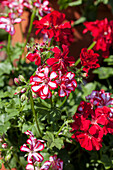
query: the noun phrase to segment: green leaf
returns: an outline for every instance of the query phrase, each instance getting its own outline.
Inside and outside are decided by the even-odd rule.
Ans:
[[[72,2],[72,0],[58,0],[58,4],[60,5],[60,10],[65,9],[68,7],[69,2]]]
[[[108,63],[108,65],[113,65],[113,55],[108,56],[110,57],[103,59],[105,60],[103,61]]]
[[[1,76],[0,81],[0,87],[3,87],[4,85],[4,80],[5,76]]]
[[[61,110],[60,110],[56,108],[55,108],[53,109],[52,109],[50,113],[47,114],[47,116],[48,120],[47,118],[48,123],[52,124],[57,121],[60,120],[61,114]]]
[[[1,62],[0,65],[0,76],[4,74],[10,74],[11,70],[12,72],[12,67],[10,63],[6,62]]]
[[[100,67],[96,69],[93,71],[93,73],[98,74],[100,80],[101,79],[106,79],[113,75],[113,68],[111,67]]]
[[[13,157],[10,162],[9,164],[11,168],[16,168],[16,165],[17,161],[15,157]]]
[[[108,156],[108,155],[103,154],[100,161],[99,159],[97,162],[102,163],[104,165],[105,169],[110,169],[112,167],[112,163],[109,157]]]
[[[86,17],[83,16],[81,17],[73,23],[75,24],[73,25],[77,25],[82,23],[86,21]]]
[[[85,99],[86,96],[90,94],[91,94],[92,91],[96,89],[96,84],[94,83],[89,83],[84,86],[82,86],[82,89],[83,93],[82,97]]]
[[[63,140],[64,139],[58,138],[54,140],[54,146],[60,150],[63,146],[64,145]]]
[[[7,132],[7,131],[10,127],[10,125],[11,125],[9,121],[6,122],[6,120],[7,116],[5,114],[1,114],[0,117],[0,135],[2,135]]]
[[[70,1],[69,6],[74,6],[81,5],[82,4],[82,0],[76,0],[75,2],[71,2]]]

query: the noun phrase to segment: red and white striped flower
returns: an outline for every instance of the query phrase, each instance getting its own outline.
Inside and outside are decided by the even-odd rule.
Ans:
[[[53,71],[49,74],[50,71],[48,67],[46,66],[45,68],[41,69],[42,70],[35,75],[36,76],[31,76],[30,81],[31,85],[32,84],[31,88],[33,92],[38,93],[39,96],[43,99],[49,98],[53,95],[52,94],[50,90],[53,90],[57,88],[57,83],[55,79],[58,77],[57,73],[54,71]]]
[[[15,23],[19,23],[23,20],[21,18],[17,18],[15,14],[14,13],[10,13],[9,12],[8,17],[3,17],[5,16],[0,17],[0,29],[6,29],[4,30],[10,34],[10,35],[14,35],[15,31],[14,26]]]
[[[34,170],[34,165],[32,164],[27,164],[26,166],[26,170]],[[35,170],[39,170],[39,168],[35,166]]]
[[[107,92],[103,91],[105,90],[95,91],[96,90],[92,91],[93,92],[89,95],[85,97],[87,98],[85,99],[90,100],[91,104],[95,106],[100,107],[111,105],[113,106],[113,98],[111,97],[111,93]]]
[[[32,7],[32,6],[29,1],[30,0],[7,0],[9,1],[5,0],[2,2],[3,7],[4,6],[7,6],[13,14],[13,12],[16,12],[18,13],[18,15],[22,15],[24,8],[25,7],[29,8],[30,10]]]
[[[50,167],[52,170],[63,170],[63,161],[59,158],[57,158],[57,155],[53,155],[55,156],[50,156],[49,161],[46,161],[43,165],[40,170],[49,170]]]
[[[29,131],[24,133],[28,134],[26,135],[30,135],[30,138],[27,140],[27,144],[23,144],[20,149],[20,150],[24,152],[28,152],[28,157],[27,158],[28,164],[34,164],[36,162],[42,162],[44,158],[43,157],[39,152],[38,154],[38,152],[43,150],[44,148],[44,144],[40,141],[42,140],[36,140],[38,139],[34,138],[33,134]]]
[[[39,12],[40,16],[43,16],[45,12],[47,14],[51,12],[51,8],[49,7],[47,7],[49,3],[49,1],[45,0],[42,2],[40,1],[42,0],[36,0],[38,1],[34,2],[34,6],[39,9]]]
[[[77,83],[75,79],[74,80],[75,74],[71,72],[67,72],[65,76],[64,74],[63,77],[61,72],[59,72],[59,77],[58,84],[60,87],[60,89],[58,91],[59,96],[62,97],[67,96],[68,97],[72,90],[73,92],[77,86]]]

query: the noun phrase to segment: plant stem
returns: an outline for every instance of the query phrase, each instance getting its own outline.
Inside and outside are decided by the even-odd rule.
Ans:
[[[86,49],[89,50],[91,49],[95,46],[96,42],[96,41],[91,42],[93,43]]]
[[[11,36],[12,35],[8,34],[8,39],[7,50],[8,58],[11,64],[12,65],[13,65],[11,59],[10,54],[10,50],[11,40]]]
[[[110,82],[108,78],[106,79],[108,86],[109,90],[112,90],[112,87]]]
[[[37,122],[37,117],[34,107],[34,103],[33,98],[31,92],[30,95],[30,99],[31,107],[33,114],[36,124],[38,131],[41,137],[42,137],[41,131],[39,127],[38,120]]]
[[[86,49],[89,50],[91,49],[95,46],[96,42],[96,41],[92,42],[92,44]],[[81,61],[79,57],[78,59],[75,63],[74,65],[77,66],[80,62]]]
[[[62,103],[59,107],[59,108],[63,106],[67,99],[67,98],[66,96]]]
[[[81,61],[80,58],[78,58],[74,65],[77,66],[80,62]]]
[[[68,120],[64,122],[64,123],[60,128],[55,137],[58,137],[59,134],[62,130],[64,128],[65,124],[70,123],[72,123],[72,120]]]
[[[50,100],[51,104],[51,109],[53,107],[52,96],[51,96]]]

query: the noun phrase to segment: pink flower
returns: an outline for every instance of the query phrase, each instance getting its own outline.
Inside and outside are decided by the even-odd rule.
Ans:
[[[49,170],[50,167],[52,170],[63,170],[63,162],[59,157],[57,160],[57,155],[53,155],[55,156],[50,156],[49,161],[46,161],[43,165],[40,170]]]
[[[61,72],[59,72],[59,80],[58,78],[57,82],[60,88],[58,91],[59,96],[62,97],[67,96],[68,97],[71,92],[71,91],[75,91],[76,86],[77,88],[77,83],[75,79],[74,80],[75,74],[71,72],[67,72],[65,76],[64,74],[63,77]]]
[[[101,20],[97,20],[93,22],[85,22],[84,24],[86,27],[86,29],[82,32],[85,33],[88,31],[91,31],[92,32],[92,36],[94,37],[93,41],[96,41],[95,48],[94,46],[95,50],[97,50],[101,49],[103,52],[104,55],[104,52],[107,54],[102,56],[105,58],[108,57],[109,53],[109,48],[111,45],[113,41],[113,37],[112,39],[113,36],[112,23],[108,22],[107,18],[104,18],[106,19],[99,21]]]
[[[90,49],[91,50],[87,50],[87,48],[83,48],[81,51],[80,58],[82,66],[84,66],[83,70],[88,73],[89,69],[96,68],[100,67],[101,66],[97,63],[98,59],[96,59],[100,56],[98,55],[100,54],[94,53],[94,51]]]
[[[38,154],[38,152],[43,150],[44,148],[44,144],[40,141],[42,140],[37,140],[32,133],[33,132],[28,131],[24,133],[28,135],[29,135],[29,139],[27,140],[27,144],[23,144],[23,146],[21,146],[20,150],[24,152],[28,152],[28,158],[27,156],[28,166],[27,164],[26,169],[28,169],[28,167],[33,165],[37,162],[42,162],[44,158],[43,157],[39,152]]]
[[[40,1],[42,0],[37,0],[34,2],[34,6],[37,8],[38,8],[40,16],[43,16],[45,12],[47,14],[51,12],[51,8],[49,7],[47,7],[49,3],[49,1],[45,0],[42,2]]]
[[[14,29],[14,25],[15,23],[19,23],[23,20],[20,18],[16,18],[15,14],[13,13],[9,13],[8,16],[10,17],[3,17],[5,16],[0,17],[0,28],[2,29],[6,29],[4,30],[10,34],[10,35],[14,35],[15,31]]]
[[[63,50],[62,54],[60,50],[58,47],[54,47],[52,50],[54,53],[54,58],[51,58],[47,59],[47,64],[53,67],[51,68],[56,71],[59,70],[63,70],[61,71],[65,73],[66,71],[67,73],[67,67],[71,66],[74,62],[75,64],[75,60],[74,57],[69,57],[67,56],[69,52],[69,50],[68,46],[67,46],[63,44],[62,46]]]
[[[40,32],[45,35],[45,34],[50,38],[54,37],[54,40],[58,42],[62,42],[63,44],[70,45],[70,44],[73,40],[73,33],[72,31],[70,22],[66,22],[64,23],[65,18],[65,14],[61,13],[57,11],[53,11],[49,14],[48,14],[42,18],[42,19],[38,21],[34,21],[35,27],[39,29],[36,31],[36,35]]]
[[[49,76],[49,73],[50,71],[48,67],[47,66],[44,68],[38,73],[34,76],[31,76],[30,81],[31,85],[32,84],[31,88],[33,92],[38,93],[39,96],[43,99],[49,98],[53,95],[52,94],[50,90],[53,90],[57,88],[57,86],[58,86],[56,81],[55,80],[58,76],[56,72],[54,71],[51,72]]]

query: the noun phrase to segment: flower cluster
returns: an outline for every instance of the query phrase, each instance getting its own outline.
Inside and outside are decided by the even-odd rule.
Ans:
[[[93,22],[85,22],[84,24],[86,27],[86,29],[84,29],[83,33],[86,33],[87,31],[91,31],[93,37],[95,38],[92,40],[96,42],[94,49],[97,50],[102,50],[103,52],[103,57],[105,58],[109,56],[109,49],[113,42],[113,21],[108,22],[107,18],[103,19],[105,20],[97,20]]]
[[[104,134],[105,136],[108,132],[109,133],[113,134],[113,109],[108,107],[108,105],[113,105],[113,98],[111,98],[110,93],[107,93],[103,90],[99,91],[93,91],[90,96],[85,97],[91,102],[88,102],[82,101],[78,107],[78,110],[73,117],[74,121],[71,125],[73,134],[72,137],[73,138],[78,142],[80,143],[81,147],[85,148],[87,150],[100,150],[100,149],[102,146],[102,139]]]
[[[7,6],[10,10],[12,14],[13,13],[17,12],[19,14],[17,15],[22,15],[24,7],[26,7],[30,9],[32,8],[32,6],[30,2],[28,1],[30,0],[10,0],[6,1],[8,0],[3,0],[2,3],[3,6]]]
[[[65,18],[65,14],[61,13],[57,11],[54,11],[49,14],[48,14],[45,16],[40,20],[39,21],[35,20],[34,23],[36,28],[38,28],[37,32],[36,30],[36,36],[40,31],[43,34],[48,36],[48,38],[53,38],[54,36],[54,40],[58,42],[63,42],[63,44],[70,45],[71,42],[73,42],[73,31],[72,31],[70,22],[64,22]]]
[[[57,70],[61,70],[63,73],[67,72],[67,67],[68,67],[75,63],[75,58],[71,56],[72,57],[69,57],[67,56],[69,52],[69,48],[65,45],[63,43],[62,47],[63,51],[62,53],[58,47],[54,47],[52,50],[54,53],[54,58],[51,58],[47,59],[47,64],[52,67],[52,70],[57,71]]]
[[[47,52],[51,54],[49,58],[46,59],[43,54],[46,49],[42,48],[39,49],[37,48],[31,52],[28,53],[27,58],[28,59],[33,62],[35,61],[35,64],[40,67],[38,67],[34,75],[30,77],[30,82],[32,91],[37,94],[37,96],[41,97],[43,99],[51,98],[52,94],[52,90],[56,90],[58,91],[58,95],[61,97],[67,96],[68,97],[72,90],[73,92],[77,86],[77,83],[75,79],[75,75],[73,72],[69,71],[70,67],[75,63],[75,60],[73,56],[69,57],[67,56],[69,52],[68,46],[67,46],[63,44],[62,46],[63,52],[57,47],[51,48],[51,50]],[[50,57],[52,56],[53,58]]]
[[[59,74],[55,73],[57,72],[55,71],[50,72],[50,70],[48,66],[44,67],[46,68],[43,68],[39,71],[37,71],[35,76],[31,76],[30,81],[31,85],[32,84],[31,88],[33,92],[38,93],[36,94],[42,98],[42,99],[46,99],[51,97],[52,95],[51,89],[52,90],[53,90],[57,88],[58,86],[59,88],[58,93],[60,97],[68,96],[66,97],[68,97],[72,90],[73,92],[77,86],[77,83],[75,79],[74,80],[75,75],[74,73],[68,72],[64,75],[59,71]]]
[[[23,146],[21,146],[20,150],[24,152],[28,152],[28,156],[27,159],[28,165],[27,163],[26,169],[31,170],[29,169],[34,169],[34,164],[35,166],[36,162],[42,162],[44,158],[43,157],[39,152],[38,154],[38,152],[43,150],[44,148],[44,141],[40,140],[37,140],[32,133],[33,132],[26,130],[28,131],[24,133],[29,136],[28,141],[27,139],[27,144],[23,144]],[[29,147],[27,146],[28,144],[29,146]]]
[[[5,16],[0,17],[0,28],[2,29],[6,29],[4,30],[10,34],[10,35],[14,35],[15,31],[14,26],[15,23],[19,23],[23,20],[21,18],[17,18],[17,17],[14,13],[10,13],[9,12],[8,17],[3,17]]]
[[[34,6],[37,8],[38,8],[40,16],[43,16],[45,12],[45,14],[47,14],[51,12],[51,7],[48,7],[49,1],[48,0],[44,0],[42,3],[41,0],[37,0],[34,2]]]
[[[49,161],[45,161],[43,165],[40,170],[50,170],[48,169],[57,170],[63,170],[63,162],[59,157],[57,160],[57,155],[53,155],[55,156],[50,156]]]
[[[95,53],[94,52],[94,51],[90,49],[91,50],[87,50],[87,48],[83,48],[81,51],[80,56],[80,58],[82,66],[84,66],[83,71],[86,71],[84,72],[88,73],[89,69],[101,67],[100,66],[97,62],[99,60],[97,59],[99,56],[99,54]]]

